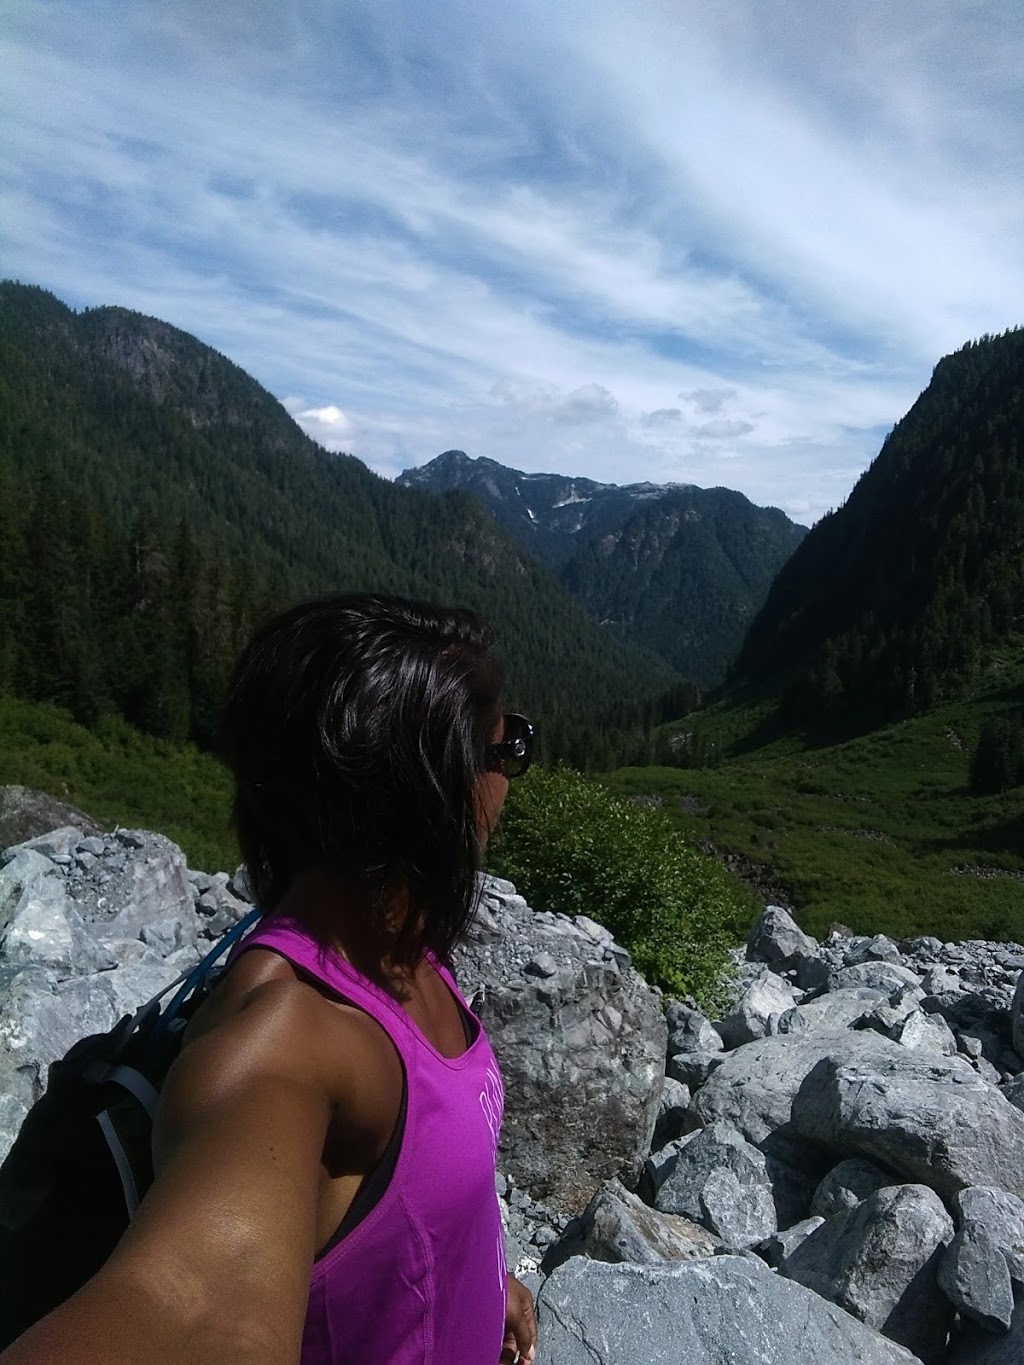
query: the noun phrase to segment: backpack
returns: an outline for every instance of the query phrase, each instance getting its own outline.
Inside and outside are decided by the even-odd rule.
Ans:
[[[28,1113],[0,1171],[0,1351],[83,1285],[108,1259],[153,1180],[151,1137],[160,1087],[180,1049],[184,1028],[224,971],[214,965],[260,916],[256,909],[236,924],[197,965],[107,1032],[83,1038],[49,1068],[47,1088]],[[172,990],[176,992],[162,1009],[160,1004]]]

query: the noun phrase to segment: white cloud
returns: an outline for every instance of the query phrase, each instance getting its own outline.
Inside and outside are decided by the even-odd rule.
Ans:
[[[308,407],[302,398],[288,396],[281,403],[308,435],[328,450],[346,452],[350,449],[355,430],[353,422],[336,404],[330,404],[320,407]]]

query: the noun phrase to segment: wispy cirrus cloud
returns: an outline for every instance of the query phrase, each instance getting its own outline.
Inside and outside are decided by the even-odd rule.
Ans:
[[[223,350],[280,396],[313,437],[392,474],[454,445],[529,469],[559,469],[605,479],[729,483],[806,521],[839,502],[945,350],[1024,315],[1022,100],[1011,54],[1024,35],[1024,14],[1014,1],[906,0],[905,4],[732,0],[711,9],[692,0],[594,0],[584,25],[561,0],[526,0],[512,13],[455,0],[324,6],[312,0],[233,0],[201,7],[188,0],[76,0],[75,5],[23,0],[1,42],[8,135],[0,146],[0,246],[8,273],[49,286],[76,305],[117,302],[166,318]]]

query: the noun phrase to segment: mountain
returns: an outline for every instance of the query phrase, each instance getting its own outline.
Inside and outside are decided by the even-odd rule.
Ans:
[[[893,430],[843,506],[817,524],[779,574],[749,632],[737,662],[735,679],[785,690],[784,718],[796,721],[828,711],[881,716],[918,711],[962,693],[1008,641],[1020,638],[1024,607],[1024,328],[969,343],[937,364],[928,387]]]
[[[263,614],[303,595],[341,589],[394,591],[473,605],[494,621],[508,661],[510,700],[536,712],[549,743],[587,742],[614,709],[621,727],[640,704],[677,681],[670,668],[654,656],[609,643],[606,633],[464,493],[437,494],[394,487],[350,456],[329,454],[305,436],[275,398],[225,357],[167,323],[116,307],[75,313],[44,290],[9,282],[0,284],[0,690],[32,700],[55,700],[92,724],[106,712],[119,713],[153,734],[209,742],[226,673],[241,642]]]
[[[460,450],[448,450],[421,467],[404,471],[395,482],[403,486],[439,492],[458,488],[474,494],[518,544],[547,567],[556,571],[574,556],[581,541],[622,526],[642,503],[663,497],[667,491],[684,485],[661,486],[649,483],[620,486],[567,475],[518,471],[485,457],[472,458]]]
[[[723,488],[701,489],[691,485],[642,483],[619,486],[564,475],[523,472],[452,449],[418,469],[405,471],[397,480],[402,486],[435,490],[460,489],[474,494],[521,547],[552,569],[564,586],[621,640],[653,650],[682,674],[709,685],[720,681],[739,648],[751,619],[763,602],[773,578],[807,532],[777,509],[757,507],[741,494]]]

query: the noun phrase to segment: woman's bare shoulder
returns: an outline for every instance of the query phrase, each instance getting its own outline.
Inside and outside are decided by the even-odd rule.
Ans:
[[[400,1101],[402,1074],[396,1051],[381,1027],[361,1010],[332,1001],[297,976],[285,959],[271,951],[254,948],[244,954],[190,1024],[181,1052],[164,1083],[153,1149],[158,1166],[195,1116],[238,1090],[283,1082],[301,1089],[327,1103],[335,1123],[349,1115],[356,1126],[387,1126]]]

